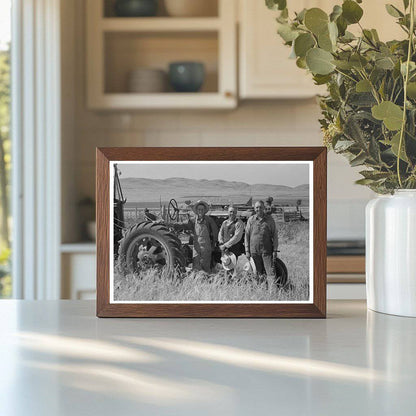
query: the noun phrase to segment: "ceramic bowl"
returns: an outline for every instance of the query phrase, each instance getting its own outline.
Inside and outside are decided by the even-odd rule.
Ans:
[[[158,4],[158,0],[117,0],[115,4],[115,12],[116,16],[123,17],[148,17],[157,15]]]
[[[134,70],[129,73],[128,82],[128,91],[135,93],[159,93],[167,91],[167,79],[166,72],[162,70],[158,69],[144,68],[139,68]]]
[[[172,87],[176,92],[196,92],[200,90],[204,82],[205,78],[205,68],[203,63],[197,62],[187,62],[174,62],[169,65],[169,80]]]

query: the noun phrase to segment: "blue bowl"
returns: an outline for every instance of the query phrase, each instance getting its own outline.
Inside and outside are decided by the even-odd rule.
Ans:
[[[120,17],[149,17],[157,15],[158,4],[158,0],[117,0],[115,4],[115,14]]]
[[[201,88],[204,82],[205,78],[205,68],[203,63],[197,62],[174,62],[169,65],[169,80],[172,87],[176,92],[198,92]]]

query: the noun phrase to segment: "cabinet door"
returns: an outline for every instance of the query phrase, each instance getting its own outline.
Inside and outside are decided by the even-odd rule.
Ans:
[[[275,18],[279,13],[266,8],[264,0],[239,0],[239,17],[240,21],[239,30],[240,34],[239,55],[239,90],[241,98],[304,98],[313,96],[325,90],[315,86],[310,75],[296,66],[295,61],[289,58],[290,50],[276,33],[277,26]],[[393,19],[386,11],[384,3],[374,0],[361,3],[364,10],[364,15],[361,23],[365,28],[377,28],[380,38],[385,41],[396,38],[400,39],[405,36]],[[341,4],[340,0],[298,0],[294,2],[288,2],[290,12],[299,11],[304,8],[319,7],[327,12],[331,11],[334,4]],[[403,8],[402,0],[388,1],[401,9]],[[360,30],[357,24],[349,27],[350,31],[358,34]]]
[[[277,26],[275,18],[279,13],[268,9],[263,0],[239,0],[240,21],[239,30],[240,34],[239,55],[239,90],[241,98],[304,98],[316,95],[319,90],[314,84],[310,75],[296,66],[295,60],[289,58],[290,50],[276,33]],[[296,10],[301,10],[305,7],[313,7],[310,3],[322,3],[317,1],[300,0],[296,1]]]

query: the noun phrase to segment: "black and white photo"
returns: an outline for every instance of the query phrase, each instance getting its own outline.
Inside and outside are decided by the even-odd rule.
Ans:
[[[308,161],[125,161],[110,161],[110,303],[176,302],[226,303],[313,303],[313,163]]]

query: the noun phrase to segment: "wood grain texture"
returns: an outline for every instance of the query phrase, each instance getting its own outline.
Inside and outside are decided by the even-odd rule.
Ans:
[[[346,274],[365,274],[365,256],[328,256],[327,272],[331,274],[335,274],[339,273]]]
[[[327,150],[323,147],[272,147],[252,148],[248,147],[230,148],[199,147],[145,148],[132,148],[98,148],[96,153],[97,161],[97,184],[96,189],[97,211],[97,317],[158,317],[267,318],[326,318],[326,176]],[[277,303],[216,303],[175,303],[110,304],[109,260],[110,252],[109,232],[110,228],[109,173],[109,161],[164,161],[162,160],[240,161],[250,160],[279,161],[313,161],[313,185],[314,189],[313,202],[314,221],[313,228],[313,281],[313,303],[308,304],[302,303],[287,304]]]

